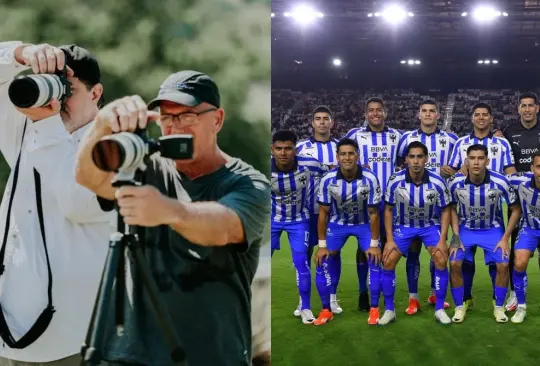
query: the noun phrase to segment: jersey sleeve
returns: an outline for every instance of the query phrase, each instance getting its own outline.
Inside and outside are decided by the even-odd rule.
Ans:
[[[515,142],[512,136],[510,126],[506,127],[503,132],[504,137],[508,142],[511,148],[511,150],[514,160],[514,162],[519,162],[521,158],[521,151],[519,147],[519,145],[515,144]]]
[[[356,141],[356,134],[358,130],[357,128],[352,128],[354,129],[349,130],[345,136],[342,138],[347,138],[352,139]]]
[[[456,135],[452,133],[448,133],[449,137],[449,156],[451,157],[452,155],[458,139],[457,135]]]
[[[517,196],[516,191],[510,183],[506,178],[507,177],[503,177],[503,181],[500,185],[501,190],[504,201],[510,206],[516,204],[517,202]]]
[[[457,181],[455,178],[455,176],[452,176],[448,181],[448,187],[450,198],[450,204],[455,205],[458,203],[457,194],[456,195],[457,189],[457,185],[458,187]]]
[[[438,196],[438,205],[442,210],[451,204],[452,204],[452,199],[450,193],[450,191],[447,186],[441,178],[441,182],[437,185],[439,193]]]
[[[394,206],[396,202],[395,201],[395,191],[397,187],[396,179],[396,175],[392,175],[389,180],[386,190],[385,195],[385,203],[389,205]]]
[[[399,140],[397,148],[397,154],[398,158],[405,158],[405,153],[407,146],[408,135],[407,134],[403,134]]]
[[[448,165],[452,168],[456,170],[460,169],[463,163],[461,157],[460,148],[461,144],[460,140],[459,142],[458,140],[454,146]]]
[[[368,206],[374,207],[378,207],[380,205],[382,193],[381,191],[381,187],[379,185],[378,180],[374,174],[373,176],[369,181],[370,186],[370,190],[368,200]]]
[[[503,169],[514,166],[515,164],[514,155],[513,155],[511,147],[507,139],[501,139],[501,143],[503,147],[502,157],[503,161]]]
[[[321,180],[319,187],[317,200],[319,204],[325,206],[329,206],[331,203],[331,198],[329,188],[329,186],[331,179],[330,177],[326,177]]]

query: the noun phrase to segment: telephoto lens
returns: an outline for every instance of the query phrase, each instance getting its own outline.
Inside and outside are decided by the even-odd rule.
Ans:
[[[62,77],[54,74],[38,74],[34,75],[21,76],[13,80],[8,89],[8,94],[11,101],[14,105],[20,108],[33,108],[48,105],[53,98],[62,101],[67,92],[71,96],[71,87],[68,81]]]

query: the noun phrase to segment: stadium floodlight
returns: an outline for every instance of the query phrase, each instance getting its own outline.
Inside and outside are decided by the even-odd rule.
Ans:
[[[502,14],[504,17],[508,17],[508,13],[507,12],[503,12]]]
[[[333,65],[337,67],[341,66],[342,62],[339,58],[334,58],[333,61]]]
[[[494,64],[498,64],[498,60],[492,60],[493,65]]]
[[[490,64],[491,61],[489,60],[484,60],[484,64]]]
[[[482,64],[485,62],[482,60],[478,60],[478,64]]]
[[[318,18],[324,17],[324,14],[315,10],[311,7],[307,5],[300,5],[295,8],[291,11],[284,14],[287,17],[291,17],[297,22],[303,25],[311,24]]]
[[[415,60],[415,64],[419,65],[420,63],[421,65],[421,61],[419,60]]]
[[[489,21],[493,21],[496,17],[501,16],[501,13],[493,8],[488,6],[478,6],[473,12],[473,17],[478,21],[482,22]]]
[[[414,17],[414,13],[410,12],[409,11],[407,15],[410,17]]]
[[[400,6],[396,5],[391,5],[387,7],[386,7],[381,14],[384,19],[390,23],[395,24],[399,24],[403,22],[406,18],[407,16],[407,11]]]
[[[367,16],[369,17],[373,17],[373,13],[368,13]]]
[[[380,17],[381,15],[381,13],[379,12],[375,12],[374,16],[376,17]]]
[[[405,64],[408,62],[405,60],[401,60],[400,64],[401,62],[401,64]]]
[[[469,14],[466,12],[465,12],[461,13],[462,18],[463,17],[465,17]]]
[[[272,12],[271,15],[271,17],[275,17],[275,13]]]
[[[408,64],[411,65],[412,65],[416,62],[413,60],[408,60]]]

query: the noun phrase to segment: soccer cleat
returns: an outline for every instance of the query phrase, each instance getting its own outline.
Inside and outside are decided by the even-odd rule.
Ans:
[[[368,325],[377,325],[379,321],[379,308],[377,307],[372,307],[369,312]]]
[[[386,310],[383,315],[379,320],[377,325],[384,326],[396,320],[396,316],[394,311]]]
[[[512,316],[511,321],[513,323],[518,324],[523,322],[526,316],[526,306],[524,305],[519,305],[514,315]]]
[[[337,300],[334,300],[330,302],[330,304],[331,310],[333,314],[341,314],[343,311],[339,304]]]
[[[361,311],[368,312],[370,309],[370,305],[369,296],[367,292],[361,292],[359,296],[358,305],[358,310]]]
[[[295,317],[300,317],[301,315],[301,303],[299,303],[293,314],[294,314]]]
[[[305,310],[301,310],[301,315],[302,323],[305,324],[311,324],[313,323],[315,319],[313,314],[311,310],[309,309],[303,309]]]
[[[438,309],[440,310],[435,311],[435,317],[437,321],[441,324],[446,325],[448,325],[452,323],[452,321],[450,318],[443,309]]]
[[[516,295],[514,291],[511,291],[506,303],[505,310],[510,312],[515,311],[518,307],[518,303]]]
[[[420,307],[420,303],[419,303],[418,299],[409,298],[409,304],[406,310],[406,314],[411,315],[413,315],[417,313]]]
[[[332,320],[333,320],[333,314],[330,310],[326,309],[323,309],[319,314],[318,318],[313,321],[313,324],[316,326],[323,325]]]
[[[436,296],[432,294],[433,295],[430,295],[428,299],[428,303],[434,306],[436,303]],[[444,309],[448,309],[450,306],[451,305],[447,302],[444,302]]]
[[[472,309],[474,306],[474,302],[472,298],[465,300],[464,303],[463,308],[464,306],[465,311]]]
[[[452,316],[452,321],[456,323],[461,323],[464,321],[466,314],[466,310],[465,306],[460,306],[455,308],[455,312],[453,318]]]
[[[505,313],[504,307],[501,306],[499,307],[496,306],[493,313],[495,318],[498,323],[504,323],[508,322],[508,318]]]

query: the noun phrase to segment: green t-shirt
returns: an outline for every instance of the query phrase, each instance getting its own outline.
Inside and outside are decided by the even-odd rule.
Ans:
[[[189,366],[251,365],[251,284],[258,265],[259,251],[264,229],[269,219],[270,194],[268,181],[265,176],[242,161],[234,158],[216,172],[190,181],[177,171],[172,161],[154,157],[147,171],[147,183],[156,187],[164,194],[170,197],[176,197],[181,201],[216,201],[236,212],[242,222],[246,238],[246,243],[211,247],[203,247],[189,242],[178,233],[167,226],[145,229],[146,245],[145,256],[151,272],[170,315],[173,325],[186,352]],[[128,254],[126,275],[125,326],[124,335],[118,336],[114,327],[114,293],[109,311],[105,358],[110,361],[153,366],[166,366],[174,364],[170,361],[170,349],[167,345],[153,313],[146,291],[142,287],[140,275],[135,267],[133,258]]]

